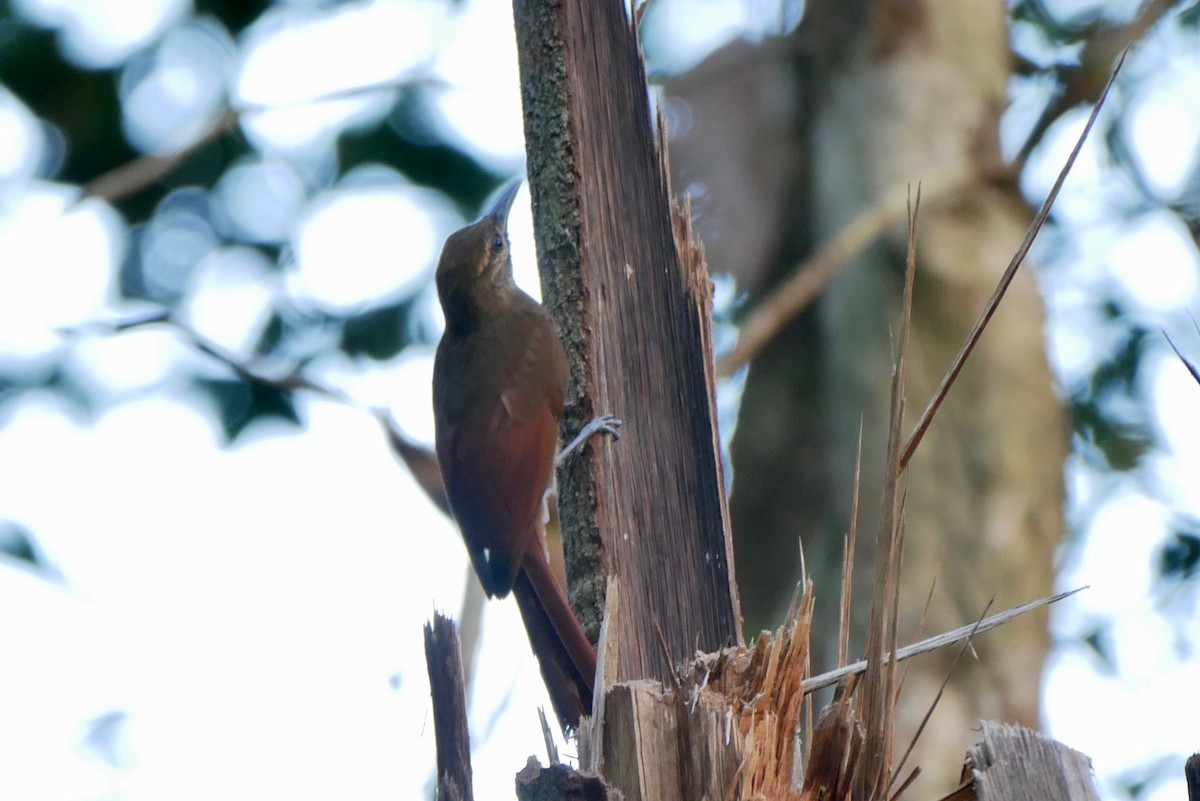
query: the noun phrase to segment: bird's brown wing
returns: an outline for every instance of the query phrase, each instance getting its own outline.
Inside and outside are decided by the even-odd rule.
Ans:
[[[527,549],[536,542],[536,526],[542,513],[543,497],[551,479],[567,372],[566,358],[547,312],[522,293],[502,324],[457,345],[442,343],[435,366],[435,395],[440,393],[437,448],[450,506],[462,532],[475,568],[489,596],[505,597],[510,591]],[[460,394],[451,397],[450,374],[460,377],[453,385]]]
[[[542,511],[543,495],[551,473],[558,431],[557,421],[548,408],[518,424],[510,418],[498,403],[490,424],[478,425],[473,421],[464,421],[439,437],[438,446],[450,506],[464,537],[474,566],[488,596],[505,597],[511,589],[525,553],[536,538],[537,524]]]

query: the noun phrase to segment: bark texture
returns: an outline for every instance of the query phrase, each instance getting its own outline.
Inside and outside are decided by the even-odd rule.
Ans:
[[[675,208],[648,97],[636,35],[622,3],[612,0],[585,3],[519,0],[514,4],[535,228],[544,294],[563,336],[573,375],[563,424],[571,434],[599,411],[614,413],[624,421],[620,442],[596,441],[559,470],[559,511],[573,602],[591,636],[599,637],[606,578],[619,584],[622,603],[609,613],[603,684],[646,678],[666,678],[698,648],[709,651],[740,642],[740,623],[714,410],[710,311],[711,281],[688,224],[689,210]]]

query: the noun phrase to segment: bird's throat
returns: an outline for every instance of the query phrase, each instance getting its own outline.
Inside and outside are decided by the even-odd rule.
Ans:
[[[445,287],[439,293],[448,332],[457,337],[467,336],[484,327],[511,307],[512,297],[519,291],[510,279],[498,285],[483,281],[477,281],[464,285]]]

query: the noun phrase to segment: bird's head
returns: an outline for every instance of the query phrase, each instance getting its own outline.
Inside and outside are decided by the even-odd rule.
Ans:
[[[451,234],[445,242],[436,273],[438,293],[449,328],[470,327],[515,289],[507,230],[507,219],[520,184],[517,180],[504,189],[491,208],[480,220]]]

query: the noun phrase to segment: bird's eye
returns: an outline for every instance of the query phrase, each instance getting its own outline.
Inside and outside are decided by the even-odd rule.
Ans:
[[[505,241],[503,236],[500,232],[496,232],[491,235],[489,242],[490,248],[494,254],[500,252],[504,249]]]

